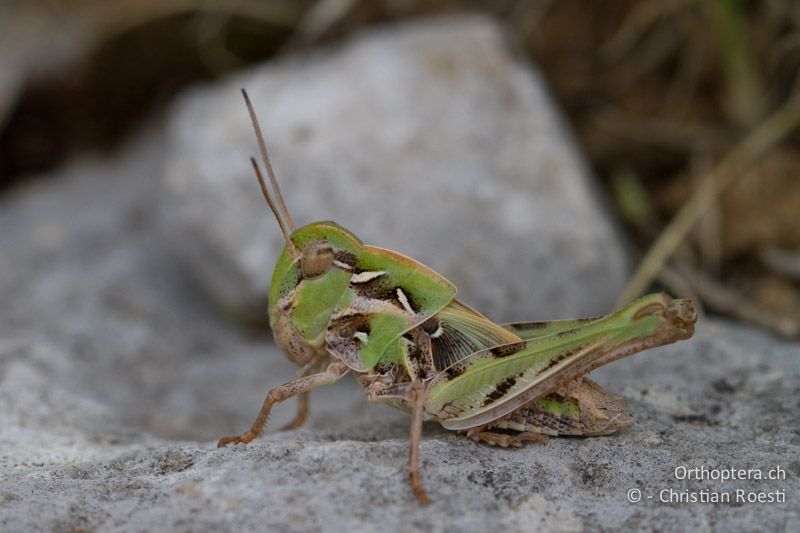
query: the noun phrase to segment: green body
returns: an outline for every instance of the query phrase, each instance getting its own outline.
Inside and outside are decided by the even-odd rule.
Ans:
[[[318,222],[293,231],[290,240],[297,249],[283,248],[271,281],[269,315],[276,339],[288,356],[300,364],[337,359],[359,374],[373,401],[388,401],[403,407],[402,386],[419,381],[425,382],[425,414],[448,428],[459,430],[510,423],[516,413],[526,412],[526,420],[534,420],[536,416],[580,419],[596,404],[612,404],[613,397],[594,384],[580,388],[581,378],[593,368],[649,347],[670,343],[691,336],[695,316],[689,302],[655,294],[644,297],[612,315],[590,319],[498,325],[458,301],[454,285],[422,264],[396,252],[366,245],[349,231],[332,222]],[[579,384],[565,392],[564,386],[572,381]],[[311,258],[310,248],[318,254]]]

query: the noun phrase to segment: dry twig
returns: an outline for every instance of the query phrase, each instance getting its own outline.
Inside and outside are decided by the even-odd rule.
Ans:
[[[658,274],[689,232],[717,198],[745,170],[762,157],[774,146],[782,141],[800,122],[800,90],[795,90],[790,98],[777,110],[765,119],[723,157],[662,232],[645,256],[617,302],[618,307],[642,293]]]

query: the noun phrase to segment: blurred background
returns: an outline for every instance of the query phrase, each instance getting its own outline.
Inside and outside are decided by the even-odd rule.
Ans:
[[[790,496],[800,491],[800,357],[800,81],[800,3],[796,0],[126,0],[0,0],[0,442],[0,531],[89,531],[109,529],[258,530],[400,530],[620,530],[674,527],[787,531],[798,518]],[[313,391],[308,424],[295,432],[277,433],[298,411],[294,400],[275,408],[264,437],[246,447],[214,448],[218,438],[249,428],[268,389],[291,380],[298,370],[276,348],[266,323],[267,285],[282,239],[256,184],[247,156],[258,152],[239,88],[251,93],[290,212],[298,224],[333,218],[368,242],[406,253],[447,276],[459,289],[459,298],[499,322],[600,315],[648,290],[693,297],[704,308],[694,338],[597,369],[591,377],[624,400],[637,425],[610,438],[562,439],[514,452],[482,447],[430,423],[422,447],[425,481],[437,503],[422,512],[411,498],[404,474],[408,415],[385,405],[369,404],[352,378]],[[789,504],[663,505],[628,503],[627,488],[787,490]],[[680,466],[786,467],[788,480],[717,484],[707,479],[676,482],[675,467]]]
[[[7,1],[0,3],[0,196],[52,175],[47,173],[77,155],[110,153],[188,86],[222,77],[257,62],[309,51],[338,42],[367,27],[434,14],[481,11],[507,26],[520,52],[538,65],[568,120],[622,227],[636,247],[635,257],[650,257],[627,296],[656,283],[676,293],[695,295],[711,311],[753,323],[787,337],[800,337],[800,142],[797,74],[800,63],[800,4],[789,0],[659,0],[604,2],[585,0],[504,0],[489,2],[449,0],[195,1],[191,0]]]

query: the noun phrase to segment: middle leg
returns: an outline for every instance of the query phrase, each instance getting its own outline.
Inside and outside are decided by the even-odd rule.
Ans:
[[[421,481],[419,469],[419,449],[422,431],[424,398],[424,384],[421,380],[411,384],[410,395],[410,402],[412,409],[411,426],[409,442],[409,453],[407,470],[412,490],[419,502],[423,505],[427,505],[429,501]]]

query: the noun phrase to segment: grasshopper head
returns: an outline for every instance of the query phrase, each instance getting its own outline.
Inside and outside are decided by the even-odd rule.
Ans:
[[[361,241],[346,229],[332,222],[316,222],[297,229],[290,216],[268,157],[266,147],[254,110],[246,92],[242,91],[256,135],[261,154],[274,194],[274,201],[254,157],[251,161],[264,196],[275,217],[286,242],[277,262],[272,276],[269,294],[269,312],[270,324],[276,341],[288,358],[297,364],[303,366],[328,355],[323,348],[325,331],[335,308],[346,291],[362,245]]]
[[[292,233],[277,262],[272,277],[269,296],[269,310],[270,324],[277,342],[289,358],[299,364],[305,364],[317,354],[323,354],[324,336],[332,314],[337,307],[348,286],[362,243],[355,235],[332,221],[314,222]]]

